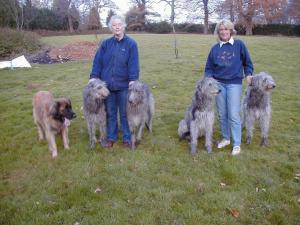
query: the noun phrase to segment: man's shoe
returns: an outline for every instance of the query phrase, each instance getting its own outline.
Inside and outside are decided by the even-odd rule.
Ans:
[[[241,149],[240,146],[234,146],[231,154],[234,156],[240,154]]]
[[[114,143],[115,142],[108,140],[103,141],[101,142],[101,146],[104,148],[112,148]]]
[[[230,140],[222,139],[218,144],[217,146],[220,150],[220,148],[224,148],[226,146],[230,144]]]

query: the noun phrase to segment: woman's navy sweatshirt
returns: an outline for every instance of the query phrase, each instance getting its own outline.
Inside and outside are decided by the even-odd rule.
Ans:
[[[221,46],[221,48],[219,43],[215,44],[211,49],[207,59],[205,70],[205,76],[214,78],[220,82],[227,84],[242,84],[242,79],[244,78],[244,74],[247,76],[253,74],[253,65],[248,51],[244,43],[240,40],[235,39],[233,43],[234,44],[226,43]]]

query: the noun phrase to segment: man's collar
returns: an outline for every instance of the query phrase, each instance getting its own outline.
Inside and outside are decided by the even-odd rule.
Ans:
[[[124,32],[124,35],[120,41],[117,37],[114,36],[114,39],[118,42],[120,42],[128,37],[126,35]]]
[[[232,36],[229,40],[230,41],[225,42],[221,41],[219,42],[220,48],[224,45],[224,44],[229,43],[232,45],[234,44],[234,40]]]

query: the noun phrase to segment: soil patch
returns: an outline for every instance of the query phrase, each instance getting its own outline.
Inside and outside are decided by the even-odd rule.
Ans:
[[[83,60],[92,60],[98,48],[98,44],[93,42],[81,41],[83,42],[78,42],[66,45],[62,47],[56,47],[38,52],[34,54],[26,54],[25,56],[26,58],[30,63],[45,64],[61,63],[72,60],[72,61]]]

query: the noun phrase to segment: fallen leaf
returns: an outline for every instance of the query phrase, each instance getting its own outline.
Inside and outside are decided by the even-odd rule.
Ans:
[[[102,189],[100,188],[96,188],[94,192],[97,193],[103,192],[102,191]]]
[[[300,198],[298,198],[297,202],[300,203]]]
[[[256,187],[255,190],[257,193],[259,191],[258,187]]]
[[[223,188],[224,186],[225,188],[226,184],[222,182],[220,184]]]
[[[239,217],[239,211],[238,213],[237,209],[231,208],[233,209],[229,209],[230,214],[234,217],[237,218]]]

